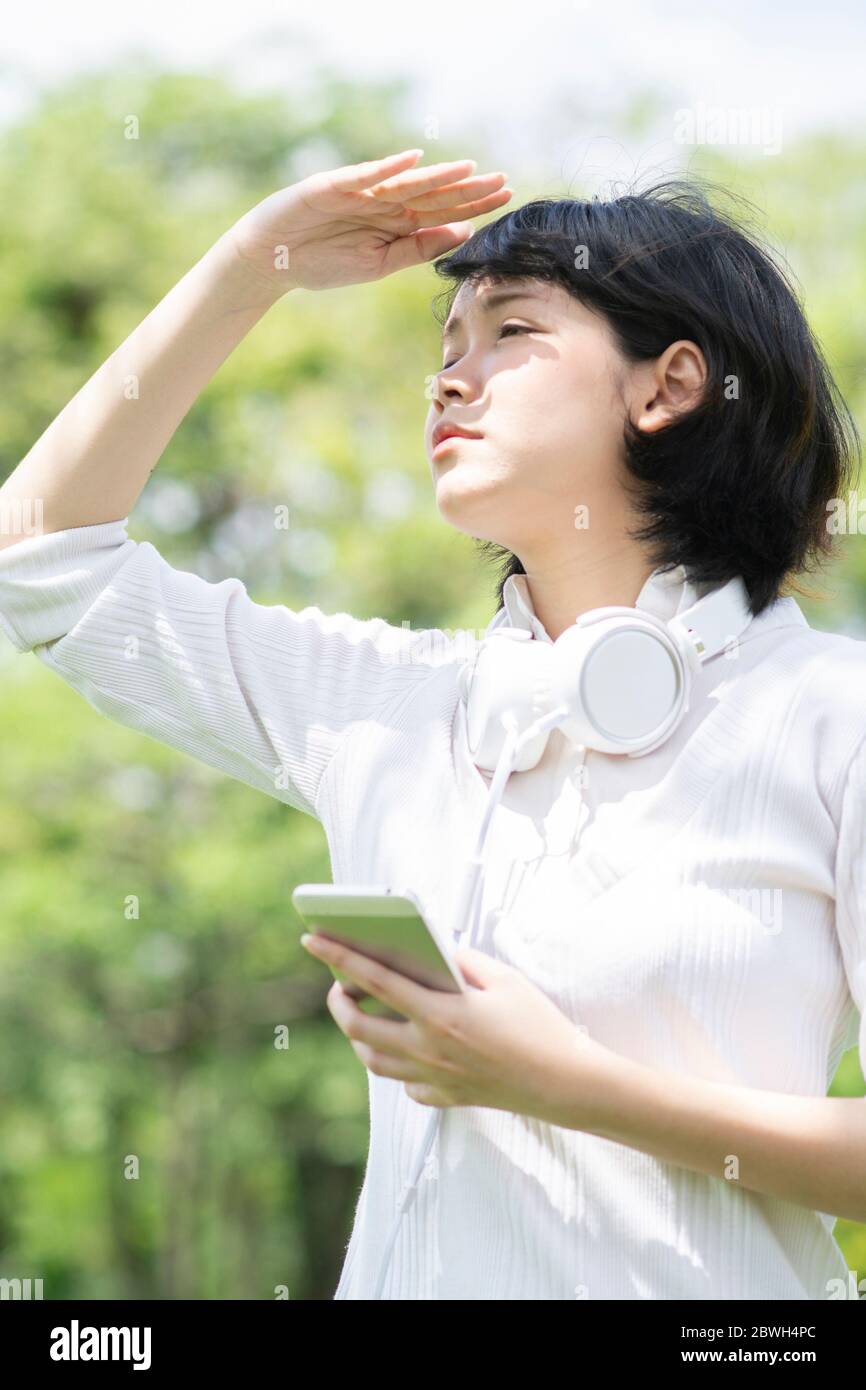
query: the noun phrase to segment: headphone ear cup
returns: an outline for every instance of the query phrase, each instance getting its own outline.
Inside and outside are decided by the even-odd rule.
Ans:
[[[566,705],[570,713],[560,727],[571,740],[605,753],[638,755],[651,750],[675,728],[687,703],[689,672],[684,658],[662,625],[644,617],[610,615],[566,630],[555,643],[556,659],[551,682],[552,706]]]
[[[466,724],[470,754],[478,767],[494,772],[505,741],[506,731],[503,715],[514,717],[520,734],[549,709],[549,692],[553,655],[553,645],[536,641],[526,632],[527,641],[513,636],[521,629],[502,629],[485,639],[471,670],[464,669],[460,676],[468,686]],[[513,767],[515,771],[527,770],[535,766],[544,752],[550,732],[542,732],[524,746]]]

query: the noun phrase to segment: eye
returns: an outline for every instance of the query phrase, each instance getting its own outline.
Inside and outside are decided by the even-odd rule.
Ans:
[[[535,331],[528,326],[512,323],[506,323],[501,326],[499,334],[500,338],[504,336],[509,332],[526,333]],[[443,365],[439,371],[445,371],[450,369],[460,358],[455,358]]]

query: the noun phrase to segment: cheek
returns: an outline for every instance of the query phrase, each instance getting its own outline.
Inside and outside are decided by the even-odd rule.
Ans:
[[[495,408],[495,420],[519,419],[522,423],[540,421],[575,421],[583,418],[600,399],[600,391],[593,374],[565,359],[529,355],[517,370],[493,374],[490,379],[491,401]]]
[[[503,418],[519,416],[522,426],[534,426],[537,434],[536,446],[544,451],[553,450],[561,460],[563,449],[570,450],[577,444],[582,452],[608,454],[612,442],[622,437],[622,413],[615,400],[610,379],[596,357],[551,361],[538,358],[526,364],[526,371],[514,376],[501,392],[501,414]],[[500,402],[498,398],[496,416],[500,419]]]
[[[531,462],[534,469],[548,465],[559,470],[576,446],[582,450],[587,441],[591,440],[598,424],[595,392],[560,363],[536,359],[528,361],[520,371],[497,377],[493,394],[492,420],[496,438],[507,456],[515,461]]]

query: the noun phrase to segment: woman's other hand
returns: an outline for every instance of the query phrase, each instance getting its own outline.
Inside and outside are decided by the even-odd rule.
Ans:
[[[456,994],[425,988],[399,973],[318,933],[302,939],[309,953],[338,968],[369,993],[405,1017],[403,1023],[365,1013],[336,980],[328,994],[327,1007],[364,1065],[375,1074],[402,1081],[409,1097],[425,1105],[490,1107],[524,1114],[566,1127],[591,1129],[602,1109],[619,1059],[573,1024],[550,998],[515,967],[472,948],[460,948],[455,956],[469,989]]]

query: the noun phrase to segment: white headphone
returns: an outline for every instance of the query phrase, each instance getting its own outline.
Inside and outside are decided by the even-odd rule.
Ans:
[[[458,672],[458,688],[467,705],[465,727],[474,764],[493,773],[487,804],[464,883],[453,931],[454,941],[474,941],[483,896],[478,891],[482,873],[484,849],[493,814],[511,771],[532,769],[540,761],[552,729],[559,727],[576,743],[590,749],[635,757],[653,751],[672,735],[688,709],[694,675],[704,663],[740,636],[752,619],[745,583],[738,575],[668,621],[636,607],[605,606],[584,613],[552,643],[535,641],[529,631],[502,625],[488,632],[471,659]],[[442,1111],[436,1108],[429,1119],[410,1178],[401,1191],[397,1214],[386,1241],[373,1297],[380,1300],[398,1231],[441,1123]]]
[[[565,712],[557,724],[575,744],[607,753],[637,757],[652,751],[672,735],[688,709],[693,676],[703,663],[740,635],[752,619],[745,584],[738,575],[668,621],[642,609],[614,606],[600,607],[584,613],[552,643],[534,640],[528,630],[503,625],[489,632],[459,676],[461,694],[467,699],[467,732],[471,756],[478,767],[494,772],[502,750],[505,731],[503,719],[513,715],[522,735],[532,723],[559,708]],[[535,767],[542,756],[550,733],[549,727],[525,742],[512,769],[522,771]]]

